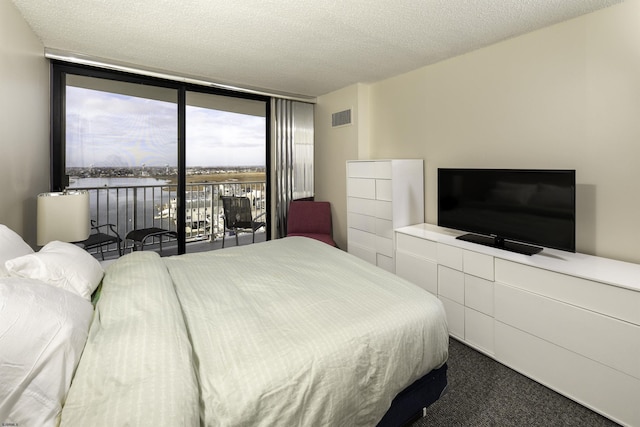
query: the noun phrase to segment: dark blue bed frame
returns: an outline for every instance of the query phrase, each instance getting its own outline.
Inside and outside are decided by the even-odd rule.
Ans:
[[[441,397],[447,386],[447,366],[446,362],[443,366],[428,373],[424,376],[416,381],[396,396],[392,402],[391,406],[377,426],[378,427],[398,427],[407,425],[415,421],[423,416],[423,410]]]

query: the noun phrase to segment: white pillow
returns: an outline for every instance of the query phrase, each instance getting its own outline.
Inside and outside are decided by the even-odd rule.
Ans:
[[[10,276],[37,279],[54,286],[68,290],[88,299],[99,284],[104,274],[104,270],[98,261],[83,249],[73,244],[58,241],[54,241],[45,245],[39,252],[12,259],[6,262],[5,266]]]
[[[25,255],[31,254],[35,251],[27,244],[23,240],[19,235],[7,227],[6,225],[0,224],[0,277],[4,277],[9,275],[5,267],[5,262],[8,260]]]
[[[0,418],[3,425],[30,426],[55,426],[86,341],[93,311],[91,303],[76,295],[35,280],[3,276],[0,280],[0,366]]]

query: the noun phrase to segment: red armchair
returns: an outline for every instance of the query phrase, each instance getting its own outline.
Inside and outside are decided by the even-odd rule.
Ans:
[[[287,219],[287,236],[302,236],[312,238],[326,243],[332,246],[337,246],[332,237],[331,207],[329,202],[317,201],[298,201],[290,201]]]

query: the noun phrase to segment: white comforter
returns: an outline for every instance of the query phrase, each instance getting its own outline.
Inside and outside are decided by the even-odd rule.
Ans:
[[[373,426],[381,419],[396,394],[429,371],[442,365],[448,357],[448,337],[443,307],[433,295],[405,281],[326,244],[302,237],[290,238],[207,253],[184,255],[162,259],[152,252],[133,252],[108,267],[88,340],[62,414],[62,425],[74,426],[157,425],[258,426]]]
[[[63,409],[61,425],[81,427],[146,426],[199,426],[198,387],[193,367],[192,350],[172,282],[160,257],[155,252],[138,252],[122,258],[108,268],[102,286],[102,293],[96,309],[86,345]]]
[[[373,426],[382,418],[396,394],[429,371],[442,365],[447,359],[448,337],[443,308],[437,298],[416,286],[328,245],[310,239],[297,237],[210,253],[196,254],[165,259],[184,312],[194,350],[201,393],[201,419],[206,426]]]

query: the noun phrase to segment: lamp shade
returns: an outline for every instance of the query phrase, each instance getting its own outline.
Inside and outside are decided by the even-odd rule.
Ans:
[[[68,191],[64,192],[43,193],[38,195],[37,200],[37,244],[41,246],[49,242],[56,240],[67,242],[75,242],[87,239],[91,231],[90,222],[89,195],[87,191]]]

